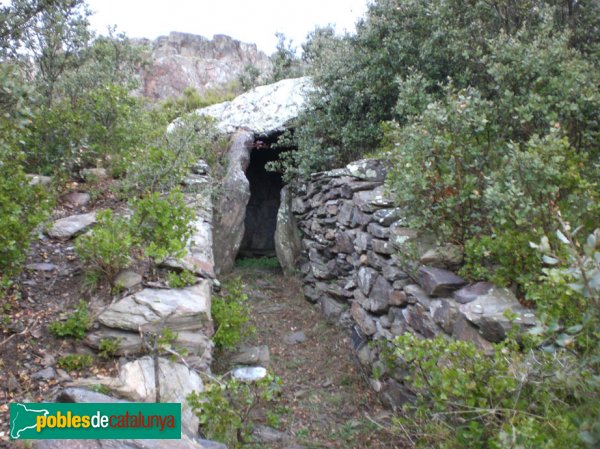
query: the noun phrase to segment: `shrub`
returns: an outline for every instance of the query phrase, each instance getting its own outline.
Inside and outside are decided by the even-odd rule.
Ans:
[[[187,399],[200,421],[201,432],[206,438],[210,438],[236,448],[242,444],[247,443],[253,426],[250,421],[250,412],[260,404],[274,402],[281,389],[281,379],[268,373],[266,377],[254,383],[243,383],[233,378],[226,380],[212,378],[212,382],[204,384],[204,392],[192,392]]]
[[[114,356],[118,350],[120,342],[120,338],[104,338],[100,340],[98,348],[98,353],[101,358],[108,359]]]
[[[71,337],[80,340],[84,338],[88,329],[91,324],[91,320],[88,313],[87,305],[82,299],[72,314],[68,316],[67,320],[63,322],[61,321],[55,321],[49,324],[49,332],[56,337],[59,338]]]
[[[216,330],[212,340],[218,348],[230,348],[235,346],[241,339],[245,335],[253,330],[246,325],[249,320],[248,302],[248,297],[243,291],[243,285],[238,277],[227,282],[224,286],[224,293],[221,293],[213,298],[211,313],[214,321]]]
[[[417,338],[411,334],[406,334],[394,340],[392,360],[406,373],[405,381],[416,394],[415,403],[405,406],[402,415],[395,416],[395,426],[418,440],[418,447],[461,448],[495,448],[510,447],[539,448],[586,447],[585,438],[574,438],[578,431],[588,430],[588,425],[582,426],[582,421],[599,414],[598,405],[588,399],[598,392],[598,382],[588,382],[590,373],[587,368],[581,368],[571,354],[563,350],[550,354],[538,351],[521,354],[516,345],[510,342],[495,346],[492,356],[485,355],[470,342],[449,341],[441,337],[431,340]]]
[[[105,210],[97,213],[97,224],[90,232],[76,239],[75,249],[78,255],[89,269],[86,275],[88,282],[92,285],[96,285],[100,279],[106,279],[112,284],[117,274],[130,263],[130,254],[133,243],[128,222],[125,218],[114,217],[112,210]]]
[[[186,204],[182,193],[178,190],[174,190],[164,197],[156,192],[132,202],[134,214],[131,220],[131,231],[135,237],[136,243],[142,247],[146,256],[160,262],[169,256],[176,257],[182,256],[185,252],[186,243],[192,232],[191,222],[194,216],[193,212]]]
[[[170,288],[182,288],[188,286],[193,285],[197,282],[197,278],[190,270],[184,270],[178,273],[171,271],[167,273],[167,282]]]
[[[87,354],[72,354],[62,357],[58,360],[57,365],[67,371],[81,371],[91,366],[93,362],[92,356]]]
[[[162,133],[146,145],[133,149],[127,159],[127,174],[122,183],[122,191],[127,192],[137,192],[143,194],[148,194],[156,192],[165,193],[181,183],[185,176],[189,174],[191,166],[199,159],[205,159],[209,163],[214,162],[214,156],[211,150],[219,135],[212,118],[191,113],[180,118],[176,121],[170,132]]]

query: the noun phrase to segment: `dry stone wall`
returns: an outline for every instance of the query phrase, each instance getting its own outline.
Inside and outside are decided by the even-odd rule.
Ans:
[[[454,272],[462,261],[461,248],[453,245],[436,245],[433,236],[407,227],[405,214],[386,195],[384,187],[386,168],[382,161],[371,159],[354,162],[344,168],[312,175],[310,181],[294,189],[295,193],[291,201],[291,217],[283,202],[279,213],[282,226],[296,220],[302,236],[300,254],[279,259],[287,271],[295,259],[304,281],[304,293],[307,300],[318,305],[329,320],[351,329],[354,348],[361,363],[367,367],[379,364],[379,371],[386,369],[379,360],[377,346],[368,344],[372,340],[391,340],[408,331],[424,338],[432,338],[438,335],[471,341],[484,350],[491,348],[491,344],[502,340],[513,325],[530,326],[536,324],[533,312],[521,306],[512,292],[485,282],[469,284]],[[401,375],[390,374],[372,382],[374,389],[381,390],[391,406],[398,406],[410,396],[410,392],[403,388]],[[511,321],[507,317],[509,309],[515,318]]]

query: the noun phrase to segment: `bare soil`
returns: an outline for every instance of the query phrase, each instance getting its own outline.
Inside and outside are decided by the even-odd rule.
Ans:
[[[366,374],[352,353],[350,339],[347,331],[333,324],[328,323],[318,309],[304,299],[299,280],[284,277],[279,270],[251,269],[237,269],[233,276],[240,276],[245,285],[251,307],[251,323],[256,329],[254,334],[241,344],[248,345],[267,345],[270,350],[270,371],[283,379],[283,390],[280,400],[267,410],[263,410],[256,422],[273,427],[287,434],[287,440],[271,443],[262,443],[256,447],[277,449],[298,447],[313,448],[400,448],[409,447],[400,438],[389,431],[390,412],[382,406],[377,396],[368,385]],[[286,343],[286,335],[300,331],[304,332],[306,341],[295,344]],[[227,354],[223,354],[216,364],[217,369],[227,366]]]

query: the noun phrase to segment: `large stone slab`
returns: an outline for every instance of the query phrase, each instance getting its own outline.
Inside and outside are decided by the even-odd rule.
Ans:
[[[503,288],[494,287],[485,294],[479,296],[474,300],[468,303],[460,305],[459,310],[464,317],[470,322],[479,328],[479,333],[487,340],[493,342],[498,342],[502,340],[506,337],[506,333],[515,325],[519,327],[532,326],[536,325],[536,320],[535,315],[532,310],[524,308],[510,290]]]
[[[312,82],[309,76],[293,79],[286,79],[269,85],[257,87],[237,97],[232,101],[221,103],[197,110],[195,114],[211,116],[217,120],[217,126],[222,132],[231,133],[239,129],[244,129],[259,134],[269,134],[285,130],[286,126],[292,119],[296,118],[304,106],[306,93],[312,89]]]
[[[420,268],[418,272],[420,285],[430,296],[449,296],[454,291],[466,284],[466,281],[452,272],[444,269],[424,266]]]
[[[212,335],[212,324],[210,312],[211,304],[210,281],[202,280],[196,285],[181,289],[153,289],[147,288],[120,300],[110,306],[98,316],[97,320],[102,324],[111,328],[135,331],[159,331],[162,327],[167,327],[174,331],[203,331],[208,335]]]
[[[279,262],[285,274],[291,276],[296,270],[297,264],[301,251],[302,243],[295,216],[292,212],[292,196],[287,185],[280,191],[280,206],[278,210],[276,228],[274,237],[276,254]]]
[[[118,395],[126,399],[136,402],[154,402],[156,398],[155,365],[154,359],[148,355],[142,358],[123,364],[119,369],[117,378],[105,377],[79,379],[72,384],[76,387],[83,386],[104,385]],[[182,433],[192,436],[196,435],[198,431],[199,421],[188,404],[186,398],[192,391],[203,392],[203,384],[198,374],[182,364],[158,357],[158,367],[160,395],[161,402],[182,403]]]
[[[67,240],[83,232],[96,222],[96,213],[94,212],[85,214],[75,215],[60,219],[54,222],[50,228],[46,232],[49,237],[59,239]]]

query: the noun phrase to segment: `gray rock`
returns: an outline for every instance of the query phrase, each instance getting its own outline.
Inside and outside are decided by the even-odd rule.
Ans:
[[[354,249],[354,239],[350,232],[337,231],[335,234],[335,250],[339,252],[349,254],[353,253]]]
[[[493,352],[493,345],[480,334],[477,327],[476,327],[466,320],[462,314],[458,314],[453,329],[452,336],[456,339],[464,341],[469,341],[475,344],[478,348],[488,352]]]
[[[55,378],[56,374],[55,369],[51,367],[47,367],[31,375],[31,378],[36,380],[40,380],[47,381]]]
[[[232,371],[232,377],[240,381],[245,382],[255,382],[264,378],[267,374],[266,368],[262,367],[258,367],[241,367],[237,368]]]
[[[310,285],[304,285],[303,290],[304,296],[309,302],[316,303],[320,297],[320,295],[319,291],[312,286]]]
[[[250,149],[254,142],[254,134],[239,130],[232,138],[229,150],[227,154],[228,164],[227,173],[221,184],[220,194],[215,204],[214,231],[213,235],[214,243],[213,249],[215,265],[216,274],[229,272],[233,268],[237,254],[244,236],[246,208],[250,198],[250,186],[245,174],[250,161]]]
[[[439,306],[435,308],[433,312],[433,316],[434,322],[440,326],[447,334],[451,335],[453,331],[456,320],[458,316],[458,308],[457,304],[453,301],[448,299],[441,299]]]
[[[252,436],[253,440],[259,443],[274,443],[282,441],[287,439],[290,437],[285,433],[277,430],[267,426],[261,425],[255,425],[252,432]]]
[[[520,304],[512,292],[507,289],[494,287],[485,294],[470,302],[459,306],[460,311],[468,321],[478,327],[481,334],[487,341],[498,342],[502,340],[506,337],[506,332],[511,329],[514,325],[518,327],[534,326],[537,322],[533,311],[525,308]],[[515,315],[514,321],[507,318],[507,314]]]
[[[433,338],[440,333],[438,328],[424,307],[419,304],[413,305],[401,310],[408,325],[426,338]]]
[[[392,290],[389,296],[389,302],[390,306],[402,306],[408,304],[408,300],[407,296],[405,292],[401,290]]]
[[[325,316],[326,319],[330,322],[336,322],[340,317],[346,308],[346,306],[340,303],[332,298],[327,296],[323,296],[319,301],[322,312]]]
[[[64,196],[64,200],[76,206],[84,206],[89,203],[91,198],[89,193],[81,192],[71,192]]]
[[[59,239],[69,239],[83,232],[96,222],[96,216],[95,212],[85,214],[75,215],[57,220],[52,225],[47,231],[47,235],[52,238]]]
[[[57,397],[57,402],[62,403],[102,403],[125,402],[125,401],[100,393],[81,388],[68,387],[64,389]]]
[[[399,268],[389,264],[383,266],[382,272],[384,278],[391,282],[397,281],[401,279],[408,279],[408,274],[407,274]]]
[[[106,179],[108,176],[106,169],[102,168],[87,168],[89,169],[85,169],[81,170],[81,174],[83,178],[87,181],[96,180]]]
[[[363,334],[368,336],[372,335],[376,332],[376,328],[375,321],[363,308],[358,302],[354,302],[351,307],[351,314]]]
[[[380,239],[386,239],[390,236],[390,231],[388,227],[385,227],[375,223],[370,223],[367,227],[367,232],[373,236],[374,237]]]
[[[29,184],[32,186],[47,186],[51,183],[53,178],[49,176],[46,176],[34,174],[27,174],[26,176],[29,180]]]
[[[373,215],[373,219],[378,223],[383,226],[389,226],[393,223],[401,219],[403,215],[403,211],[398,208],[392,208],[390,209],[383,209],[376,211]]]
[[[371,243],[373,239],[370,235],[364,232],[357,232],[356,235],[354,245],[357,252],[362,253],[366,252],[367,250],[371,248]]]
[[[307,338],[304,332],[302,331],[298,331],[289,334],[284,337],[284,340],[286,344],[290,345],[294,345],[299,344],[305,342]]]
[[[476,283],[467,285],[453,293],[453,297],[455,301],[461,304],[466,304],[473,301],[479,297],[488,293],[492,289],[494,285],[489,282],[478,282]]]
[[[142,276],[135,272],[128,270],[122,272],[117,276],[115,280],[115,284],[126,290],[132,289],[132,288],[136,287],[142,283]]]
[[[373,181],[384,182],[387,172],[387,167],[384,161],[376,159],[364,159],[349,163],[346,167],[347,173],[351,176],[355,178],[367,181]]]
[[[280,204],[277,216],[277,223],[274,237],[276,254],[280,264],[285,274],[291,276],[295,271],[300,256],[301,248],[301,238],[296,220],[292,211],[292,197],[288,186],[284,186],[281,191],[280,196]]]
[[[394,254],[395,250],[393,246],[389,241],[377,239],[373,239],[371,244],[374,252],[381,254],[389,255]]]
[[[270,354],[268,346],[264,345],[259,346],[243,347],[232,357],[231,361],[233,364],[246,365],[254,365],[259,364],[267,367],[270,362]]]
[[[197,114],[211,116],[217,120],[217,126],[222,132],[231,133],[239,129],[244,129],[257,134],[271,134],[275,132],[284,131],[288,123],[297,116],[304,106],[305,102],[305,94],[313,89],[311,79],[307,77],[292,79],[287,79],[268,85],[257,87],[241,95],[230,101],[213,105],[196,111]]]
[[[209,446],[204,440],[196,440],[184,434],[181,439],[177,440],[79,440],[35,440],[32,446],[35,449],[227,449],[227,446],[211,441]]]
[[[174,331],[203,331],[208,335],[212,334],[210,283],[206,279],[195,285],[181,289],[153,289],[147,288],[124,298],[111,305],[97,317],[98,321],[108,327],[137,332],[140,328],[145,331],[157,331],[164,326],[168,327]]]
[[[455,290],[466,284],[466,281],[462,278],[447,270],[433,267],[421,267],[418,272],[419,276],[419,282],[421,286],[429,295],[441,297],[444,296],[448,296]]]
[[[357,274],[357,286],[361,291],[365,295],[369,295],[373,286],[378,275],[376,270],[368,267],[360,267]]]
[[[369,295],[369,309],[373,312],[383,312],[387,310],[389,305],[390,294],[392,290],[392,287],[388,281],[382,276],[378,276],[373,286]]]
[[[49,272],[54,271],[59,268],[55,265],[50,263],[32,263],[26,265],[26,269],[30,270],[35,271]]]
[[[404,291],[407,297],[407,301],[412,304],[418,303],[422,305],[427,310],[429,310],[431,299],[428,294],[416,284],[411,284],[404,287]]]

